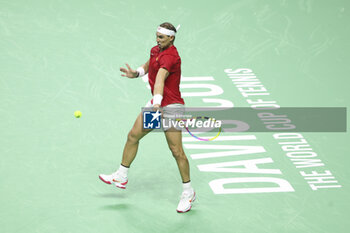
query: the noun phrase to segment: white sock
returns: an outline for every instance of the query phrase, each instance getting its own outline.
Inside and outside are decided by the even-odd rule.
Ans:
[[[128,169],[130,169],[121,165],[120,166],[118,170],[118,171],[123,177],[127,177],[128,173]]]
[[[190,192],[194,191],[193,190],[192,185],[191,187],[191,182],[186,182],[188,183],[183,183],[183,191]]]

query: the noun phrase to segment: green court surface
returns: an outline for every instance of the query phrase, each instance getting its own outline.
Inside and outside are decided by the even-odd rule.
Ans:
[[[252,107],[247,99],[273,101],[282,107],[349,107],[349,21],[350,1],[305,0],[155,1],[83,0],[64,1],[58,0],[0,0],[0,232],[7,233],[104,233],[111,232],[172,233],[176,232],[307,233],[345,233],[350,231],[349,212],[350,179],[349,132],[300,132],[297,137],[304,140],[318,161],[315,167],[302,167],[282,149],[280,142],[292,142],[297,139],[276,139],[276,132],[222,133],[218,139],[210,142],[197,141],[184,132],[184,147],[190,163],[192,183],[198,197],[190,212],[178,215],[176,208],[182,190],[180,175],[162,133],[150,133],[141,141],[138,155],[129,172],[129,181],[126,191],[104,184],[97,178],[100,173],[112,173],[118,168],[127,134],[141,109],[152,96],[143,79],[129,79],[120,76],[119,68],[128,62],[134,69],[148,60],[150,48],[155,45],[156,26],[167,21],[181,26],[174,42],[182,59],[182,92],[187,106],[196,107],[217,106],[218,99],[236,107]],[[250,70],[265,89],[265,95],[246,97],[234,82],[232,73],[248,74],[239,69]],[[221,171],[205,171],[212,163],[234,163],[242,170]],[[239,162],[259,159],[266,162],[258,164],[260,171],[246,174]],[[232,182],[223,186],[228,193],[223,193],[212,185],[223,179]],[[302,175],[314,172],[320,173],[324,183]],[[259,180],[282,181],[290,188],[281,189],[276,182],[259,182]],[[78,119],[73,116],[76,110],[82,111],[82,117]],[[253,148],[249,154],[238,147]],[[207,154],[207,158],[198,158],[203,153]],[[226,151],[228,156],[217,156]],[[262,173],[263,168],[271,172]],[[320,187],[313,191],[313,185]]]

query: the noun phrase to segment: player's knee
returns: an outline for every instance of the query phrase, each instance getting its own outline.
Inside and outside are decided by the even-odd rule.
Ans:
[[[137,133],[135,133],[132,129],[128,134],[127,141],[128,139],[128,142],[132,143],[136,143],[138,142],[140,138]]]
[[[169,146],[170,149],[174,158],[176,159],[180,158],[185,157],[185,155],[183,151],[182,147],[176,146]]]

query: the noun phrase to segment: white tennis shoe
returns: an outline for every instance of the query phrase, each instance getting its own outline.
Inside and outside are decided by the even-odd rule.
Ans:
[[[109,175],[101,174],[99,176],[100,180],[107,184],[113,184],[117,187],[123,189],[125,189],[128,182],[128,181],[127,177],[122,177],[124,176],[120,175],[118,171],[115,172]]]
[[[196,198],[196,194],[194,190],[193,189],[190,191],[183,191],[181,197],[180,201],[177,208],[177,212],[179,213],[183,213],[187,212],[192,209],[192,204],[195,200]]]

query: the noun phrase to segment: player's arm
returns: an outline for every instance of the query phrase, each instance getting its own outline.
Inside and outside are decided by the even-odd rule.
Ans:
[[[160,107],[163,96],[163,93],[165,81],[169,74],[168,70],[164,68],[160,68],[158,71],[155,82],[153,95],[153,105],[155,109],[159,109]]]
[[[124,73],[125,74],[121,74],[121,76],[131,78],[136,78],[144,75],[148,73],[149,65],[149,60],[144,64],[140,66],[140,67],[135,70],[133,69],[126,63],[127,69],[126,69],[122,67],[121,66],[120,71]]]

